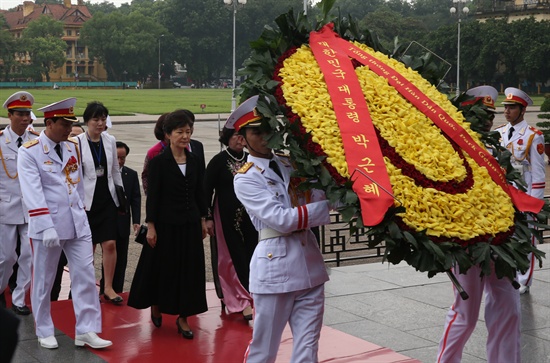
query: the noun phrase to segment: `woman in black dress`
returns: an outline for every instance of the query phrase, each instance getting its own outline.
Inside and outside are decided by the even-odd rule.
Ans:
[[[222,291],[217,293],[230,313],[241,312],[246,320],[252,320],[252,298],[249,293],[249,264],[258,240],[258,235],[244,207],[237,198],[234,191],[233,180],[235,173],[246,163],[248,154],[244,151],[244,142],[241,135],[237,134],[234,129],[223,128],[219,141],[226,146],[225,150],[214,156],[208,164],[205,177],[205,188],[207,201],[211,203],[206,223],[209,235],[213,238],[212,258],[213,270],[216,274],[215,278]]]
[[[155,326],[160,327],[162,323],[161,313],[178,315],[176,322],[178,331],[184,338],[193,339],[193,334],[186,318],[207,311],[205,284],[205,264],[203,240],[206,236],[205,218],[207,211],[203,188],[203,178],[201,174],[197,157],[187,150],[191,135],[193,124],[192,112],[185,110],[178,110],[166,116],[164,130],[169,140],[169,147],[149,162],[148,191],[146,203],[147,241],[142,250],[130,292],[128,305],[141,309],[151,307],[151,317]]]
[[[85,193],[84,200],[94,245],[101,244],[104,275],[103,295],[105,300],[119,305],[124,300],[114,291],[112,283],[116,264],[117,210],[119,203],[115,189],[115,185],[123,186],[117,157],[116,142],[114,137],[104,132],[106,128],[107,109],[101,102],[90,102],[85,109],[83,116],[84,122],[87,127],[87,131],[77,136],[79,140],[81,149],[83,170],[83,180]]]

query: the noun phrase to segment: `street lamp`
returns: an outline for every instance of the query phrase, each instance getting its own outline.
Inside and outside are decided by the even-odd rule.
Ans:
[[[160,91],[161,73],[161,38],[164,37],[164,34],[161,34],[158,41],[159,42],[159,46],[158,61],[158,88]]]
[[[458,18],[458,30],[457,53],[457,76],[456,95],[458,96],[460,93],[460,43],[461,21],[461,14],[467,15],[469,12],[469,8],[463,5],[469,0],[453,0],[454,6],[450,8],[450,12],[452,15],[457,14]]]
[[[224,0],[224,4],[228,6],[233,6],[233,43],[232,78],[232,98],[231,111],[234,111],[236,108],[236,99],[235,95],[236,79],[236,64],[235,66],[236,60],[236,19],[237,9],[238,5],[244,6],[247,2],[247,0]]]

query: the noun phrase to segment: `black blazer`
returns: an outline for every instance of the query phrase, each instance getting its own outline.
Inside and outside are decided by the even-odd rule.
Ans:
[[[180,224],[190,222],[200,222],[200,218],[207,216],[207,208],[203,188],[203,173],[200,168],[200,162],[197,155],[192,152],[185,150],[187,159],[186,168],[186,173],[184,177],[175,159],[169,146],[163,152],[155,157],[149,162],[148,185],[148,192],[146,204],[146,222],[159,222],[173,224]]]
[[[202,175],[204,176],[205,171],[206,167],[205,160],[204,148],[203,144],[199,141],[191,138],[190,142],[191,152],[193,153],[198,157],[200,170]]]
[[[129,207],[129,210],[123,215],[119,214],[117,219],[118,225],[118,238],[129,238],[131,230],[130,225],[131,219],[133,224],[141,224],[141,197],[140,186],[137,172],[130,168],[124,166],[121,171],[122,180]]]

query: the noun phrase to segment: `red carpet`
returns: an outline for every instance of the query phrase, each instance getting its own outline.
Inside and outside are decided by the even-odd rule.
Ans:
[[[221,312],[221,306],[212,284],[208,284],[207,296],[210,311],[188,319],[196,338],[187,340],[178,335],[175,324],[176,316],[163,315],[163,327],[155,328],[150,320],[150,310],[137,310],[124,305],[118,306],[102,302],[103,332],[100,337],[113,341],[113,346],[104,350],[90,350],[108,362],[170,362],[183,361],[187,363],[239,363],[243,361],[243,356],[252,335],[252,325],[244,321],[240,314],[226,314]],[[349,363],[353,362],[400,363],[420,363],[418,361],[328,327],[323,327],[321,336],[319,358],[321,362]],[[66,300],[52,303],[52,314],[55,326],[73,339],[75,320],[71,301]],[[290,332],[287,326],[276,362],[289,362],[292,348],[292,340]],[[126,299],[127,293],[121,295]]]

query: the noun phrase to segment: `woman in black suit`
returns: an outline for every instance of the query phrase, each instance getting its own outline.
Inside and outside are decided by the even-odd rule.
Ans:
[[[203,178],[197,156],[187,150],[193,126],[192,112],[185,110],[178,110],[166,116],[164,130],[169,140],[169,147],[149,162],[148,191],[146,204],[147,244],[144,245],[132,284],[128,305],[141,309],[151,307],[151,317],[155,326],[159,327],[163,321],[161,313],[178,315],[176,322],[178,332],[188,339],[193,339],[193,333],[187,321],[187,317],[207,311],[205,284],[205,263],[203,241],[207,234],[205,220],[207,208],[203,190]]]

